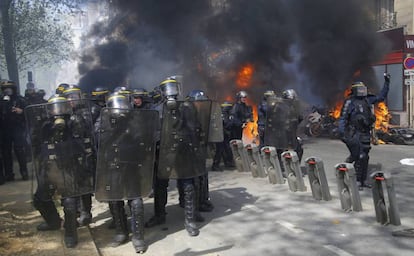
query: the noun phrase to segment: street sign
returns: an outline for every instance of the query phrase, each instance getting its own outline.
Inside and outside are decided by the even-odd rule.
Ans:
[[[405,69],[404,72],[404,76],[407,76],[414,75],[414,69]]]
[[[407,69],[414,69],[414,57],[407,57],[406,59],[405,57],[403,64],[404,64],[404,68]]]

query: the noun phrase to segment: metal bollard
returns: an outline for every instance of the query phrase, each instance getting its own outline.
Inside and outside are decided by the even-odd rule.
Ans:
[[[261,149],[263,163],[264,165],[264,169],[268,176],[270,184],[284,184],[285,182],[280,166],[280,163],[277,154],[276,147],[266,146]]]
[[[317,200],[323,200],[327,201],[332,200],[325,171],[324,169],[324,165],[321,159],[317,157],[310,157],[305,160],[307,171],[311,188],[313,197]]]
[[[397,225],[401,225],[400,216],[397,204],[393,181],[391,174],[377,171],[371,174],[371,178],[373,179],[373,184],[372,191],[375,210],[377,222],[378,222],[384,225],[389,224]]]
[[[266,175],[258,147],[254,144],[249,144],[245,146],[245,147],[247,159],[253,177],[262,177],[260,178],[266,177]]]
[[[250,168],[247,162],[247,158],[245,152],[242,140],[237,140],[235,139],[230,141],[230,145],[232,150],[233,155],[236,166],[239,172],[249,172],[250,170]]]
[[[338,186],[340,200],[342,209],[347,212],[352,211],[362,211],[362,206],[357,184],[356,179],[356,173],[353,165],[349,163],[340,163],[335,166],[336,174]]]
[[[292,192],[301,191],[306,191],[307,189],[304,183],[302,172],[300,168],[299,161],[299,159],[296,152],[294,151],[286,151],[281,154],[281,158],[284,166],[287,177],[289,188]]]

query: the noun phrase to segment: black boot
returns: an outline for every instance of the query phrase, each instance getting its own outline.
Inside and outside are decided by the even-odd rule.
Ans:
[[[92,208],[92,194],[81,195],[80,205],[81,210],[79,220],[79,224],[80,226],[84,226],[89,225],[92,221],[91,206]]]
[[[184,192],[183,185],[178,179],[177,182],[177,187],[179,195],[179,206],[182,208],[184,208]]]
[[[190,236],[198,236],[199,232],[199,230],[195,223],[195,213],[196,209],[195,200],[195,194],[194,185],[192,184],[187,184],[184,186],[185,202],[184,214],[185,216],[185,221],[184,225],[187,231]]]
[[[26,151],[24,146],[18,146],[20,147],[15,147],[15,152],[14,150],[20,169],[20,173],[22,177],[22,180],[26,180],[25,181],[29,179],[27,165]]]
[[[74,248],[78,244],[77,225],[78,225],[77,220],[77,198],[71,197],[70,198],[66,198],[62,199],[63,201],[64,210],[65,216],[64,215],[65,220],[64,225],[65,230],[64,237],[64,241],[67,248]]]
[[[204,217],[200,214],[200,204],[202,191],[202,177],[197,177],[195,178],[194,179],[194,195],[195,205],[194,220],[197,222],[203,222],[205,221]],[[183,196],[184,198],[184,195]]]
[[[131,224],[132,238],[131,240],[137,254],[138,253],[143,253],[147,250],[147,246],[144,239],[144,210],[142,198],[138,198],[131,201]]]
[[[145,224],[145,228],[150,228],[159,225],[164,224],[166,221],[166,215],[165,206],[167,202],[167,194],[168,180],[158,179],[157,179],[155,183],[154,192],[154,216],[149,219]]]
[[[113,215],[115,223],[115,227],[116,233],[114,237],[110,246],[112,247],[116,247],[128,241],[129,236],[128,238],[127,220],[124,207],[124,202],[122,201],[111,201],[110,204],[113,204]]]
[[[36,194],[35,194],[33,202],[34,207],[37,209],[45,221],[37,226],[37,230],[40,231],[44,231],[57,230],[61,228],[61,223],[62,221],[58,213],[54,203],[53,201],[43,201],[38,198]]]
[[[208,173],[199,178],[200,180],[200,190],[198,198],[199,198],[198,207],[197,206],[198,211],[203,212],[211,212],[214,208],[214,207],[210,200],[209,195],[208,175]]]
[[[109,204],[109,208],[112,218],[107,228],[110,229],[115,229],[116,226],[115,225],[114,215],[113,204],[109,203],[108,206]]]

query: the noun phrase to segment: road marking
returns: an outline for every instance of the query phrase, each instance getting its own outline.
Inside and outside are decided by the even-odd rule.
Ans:
[[[265,211],[261,209],[256,206],[251,204],[248,204],[241,207],[243,208],[240,209],[245,210],[251,210],[257,213],[262,213]]]
[[[325,248],[331,251],[340,256],[354,256],[354,255],[347,252],[333,245],[324,245],[324,249]]]
[[[297,234],[303,233],[304,231],[293,224],[285,221],[279,220],[280,221],[276,221],[276,223]]]
[[[221,194],[221,195],[226,197],[229,198],[235,198],[235,196],[226,191],[220,190],[222,191],[217,191],[217,193]]]
[[[404,158],[406,159],[401,159],[400,162],[403,166],[404,165],[414,166],[414,158]]]

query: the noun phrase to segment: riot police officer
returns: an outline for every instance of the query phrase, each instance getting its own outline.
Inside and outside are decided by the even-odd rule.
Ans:
[[[230,112],[233,106],[231,102],[226,101],[221,104],[222,117],[223,125],[223,132],[224,138],[222,142],[218,142],[214,145],[216,145],[216,149],[211,170],[214,171],[219,171],[221,167],[219,167],[221,159],[223,159],[225,168],[234,168],[235,166],[233,156],[230,145],[231,136],[232,128],[232,122],[230,119]]]
[[[28,180],[28,172],[26,160],[26,133],[25,124],[24,109],[27,105],[27,103],[23,97],[18,94],[16,84],[12,81],[5,81],[1,83],[1,88],[3,95],[0,103],[2,138],[2,152],[4,164],[5,181],[14,181],[13,162],[13,157],[12,150],[13,148],[19,164],[20,173],[23,180]]]
[[[149,96],[148,92],[145,89],[141,88],[133,88],[131,91],[131,97],[133,102],[133,108],[138,109],[151,109],[152,107]]]
[[[350,97],[344,102],[339,120],[339,125],[338,129],[342,139],[350,152],[350,156],[345,160],[350,163],[354,163],[355,170],[357,175],[357,179],[360,191],[365,187],[371,187],[366,182],[368,167],[370,146],[371,130],[376,118],[371,109],[372,104],[383,101],[388,95],[390,80],[390,75],[385,73],[384,74],[384,85],[379,95],[368,95],[367,88],[363,82],[356,82],[352,84]]]
[[[289,148],[293,149],[297,154],[300,162],[303,155],[303,150],[302,143],[301,139],[297,135],[297,130],[300,123],[303,119],[302,111],[298,100],[296,91],[293,89],[287,89],[282,92],[282,97],[288,104],[290,108],[287,122],[288,122],[287,132]]]
[[[247,92],[243,91],[239,91],[236,95],[236,99],[237,99],[236,103],[234,104],[230,113],[230,119],[233,124],[232,128],[232,132],[231,139],[237,139],[241,140],[242,139],[243,131],[248,122],[252,122],[253,120],[253,115],[251,106],[247,106],[247,96],[248,98]]]
[[[125,206],[123,198],[128,198],[128,204],[130,208],[131,216],[132,245],[137,253],[142,253],[147,250],[147,246],[144,240],[144,207],[142,197],[139,196],[140,192],[141,184],[132,184],[125,181],[125,179],[135,180],[136,177],[141,178],[138,182],[146,182],[145,178],[150,179],[149,177],[144,177],[147,170],[139,169],[140,176],[127,177],[125,174],[134,175],[138,172],[137,168],[149,168],[149,173],[153,173],[153,161],[150,161],[150,166],[146,166],[143,162],[129,164],[132,159],[136,160],[140,157],[135,150],[121,152],[123,160],[121,164],[118,148],[133,147],[145,141],[136,141],[143,138],[136,136],[145,132],[133,126],[131,128],[132,115],[138,113],[131,113],[132,106],[128,96],[117,93],[114,93],[108,97],[107,106],[101,114],[98,126],[102,133],[100,133],[99,151],[98,155],[105,158],[102,160],[98,160],[97,176],[97,199],[101,195],[104,201],[109,201],[109,205],[115,226],[115,234],[112,241],[111,246],[115,247],[128,241],[129,239],[129,233],[127,225],[127,219],[124,206]],[[117,200],[111,199],[115,197]]]
[[[264,146],[264,138],[266,119],[267,103],[267,99],[270,97],[276,97],[276,95],[274,91],[272,90],[268,90],[264,92],[262,101],[260,103],[258,107],[258,121],[257,119],[258,130],[260,141],[260,148]]]
[[[200,176],[201,172],[199,168],[203,169],[205,174],[205,159],[198,160],[201,154],[205,157],[205,149],[200,142],[200,134],[207,140],[207,135],[201,132],[200,125],[197,121],[197,111],[191,101],[177,101],[181,91],[179,82],[175,79],[171,77],[160,83],[159,88],[161,95],[161,101],[154,107],[159,111],[163,128],[160,138],[159,149],[157,153],[156,170],[156,176],[154,188],[154,216],[147,221],[145,227],[151,227],[165,223],[166,219],[166,213],[165,208],[167,201],[167,191],[169,179],[172,175],[181,182],[184,192],[184,225],[187,231],[190,236],[197,236],[200,232],[195,222],[196,216],[196,193],[194,179],[193,177]],[[207,104],[208,109],[205,111],[210,111],[211,105]],[[210,120],[206,120],[207,125]],[[204,146],[207,141],[204,141]]]
[[[109,91],[107,88],[101,87],[96,87],[91,93],[91,99],[93,103],[91,107],[93,122],[94,123],[96,122],[100,114],[101,109],[106,105],[106,101],[110,92]]]
[[[30,129],[32,146],[38,184],[33,200],[34,207],[39,211],[46,222],[41,224],[36,228],[40,231],[53,230],[59,229],[61,221],[52,198],[56,191],[62,195],[62,204],[64,208],[65,227],[64,240],[66,247],[71,248],[75,247],[78,242],[77,228],[78,224],[77,220],[79,195],[89,195],[93,190],[93,172],[94,166],[91,162],[91,155],[93,151],[93,144],[92,125],[89,108],[79,101],[72,100],[56,95],[51,98],[48,104],[35,105],[27,109],[28,113],[27,118]],[[84,107],[86,111],[79,111]]]

